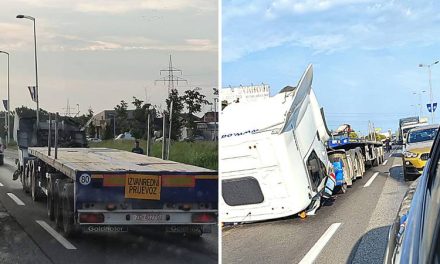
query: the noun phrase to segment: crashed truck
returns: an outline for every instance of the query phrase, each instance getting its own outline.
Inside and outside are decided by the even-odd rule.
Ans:
[[[304,73],[296,87],[287,86],[274,96],[251,102],[241,103],[233,103],[225,107],[221,114],[222,125],[220,129],[219,153],[221,166],[219,171],[222,181],[222,199],[220,199],[220,218],[222,222],[251,222],[283,217],[296,214],[302,216],[313,214],[319,207],[323,198],[331,197],[335,183],[335,178],[332,167],[328,157],[325,143],[330,137],[325,121],[323,112],[320,108],[315,95],[312,89],[313,69],[311,64]]]
[[[204,233],[210,233],[217,223],[218,187],[217,172],[208,169],[115,149],[103,148],[88,148],[84,132],[67,118],[51,120],[49,115],[49,122],[39,122],[38,126],[35,118],[16,117],[14,137],[18,145],[19,156],[14,179],[20,179],[24,191],[31,194],[33,201],[46,201],[48,217],[54,221],[57,228],[66,237],[83,232],[122,232],[134,227],[151,227],[173,233],[182,233],[192,236],[200,236]]]

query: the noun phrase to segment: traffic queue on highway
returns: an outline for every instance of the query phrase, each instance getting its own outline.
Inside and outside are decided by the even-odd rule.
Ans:
[[[437,220],[440,215],[440,173],[439,169],[440,155],[440,137],[438,134],[439,125],[428,125],[424,124],[410,129],[403,139],[404,144],[402,153],[403,165],[403,174],[405,180],[415,180],[409,187],[403,199],[398,212],[392,225],[389,231],[387,248],[386,249],[384,263],[440,263],[440,221]]]

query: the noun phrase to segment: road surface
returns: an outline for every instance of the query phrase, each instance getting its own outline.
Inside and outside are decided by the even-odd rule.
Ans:
[[[218,234],[216,230],[209,234],[204,234],[200,239],[192,239],[175,235],[166,235],[159,232],[140,230],[134,232],[116,233],[88,233],[76,238],[63,239],[58,233],[54,232],[55,226],[48,218],[46,212],[46,204],[42,202],[33,202],[30,197],[22,191],[20,180],[12,181],[12,174],[14,170],[14,152],[6,151],[5,165],[0,166],[0,263],[103,263],[218,263]]]
[[[315,216],[310,216],[305,219],[293,217],[223,228],[222,237],[222,259],[224,264],[235,263],[375,263],[383,263],[383,256],[387,240],[388,230],[393,221],[409,183],[404,182],[402,172],[402,159],[391,155],[381,166],[369,168],[362,179],[358,179],[346,193],[338,195],[333,203],[321,207]]]

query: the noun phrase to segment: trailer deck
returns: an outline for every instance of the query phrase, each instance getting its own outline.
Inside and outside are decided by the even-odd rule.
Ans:
[[[105,148],[58,148],[58,156],[55,160],[54,153],[54,149],[52,149],[52,155],[48,156],[48,147],[32,147],[28,149],[30,155],[38,158],[64,174],[74,180],[78,172],[116,173],[139,172],[147,172],[151,174],[159,173],[182,174],[195,174],[218,175],[215,171],[195,166],[138,154],[120,150]]]

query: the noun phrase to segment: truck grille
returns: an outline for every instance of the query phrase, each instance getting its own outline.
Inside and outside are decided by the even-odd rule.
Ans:
[[[425,153],[421,154],[421,160],[428,160],[429,156],[429,153]]]
[[[226,204],[230,206],[246,205],[251,204],[256,204],[260,203],[264,201],[264,197],[261,190],[260,186],[258,182],[255,178],[251,177],[244,177],[240,178],[222,181],[222,196]]]

